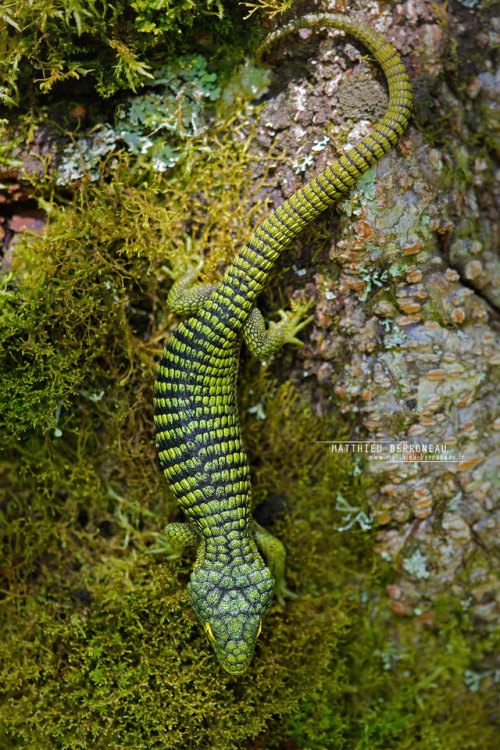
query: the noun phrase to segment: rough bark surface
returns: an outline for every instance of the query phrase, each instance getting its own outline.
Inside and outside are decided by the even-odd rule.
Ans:
[[[498,229],[499,225],[498,116],[499,78],[495,71],[498,18],[467,3],[450,3],[446,9],[418,0],[401,3],[355,3],[351,12],[383,34],[401,51],[411,77],[415,96],[415,117],[404,139],[351,194],[341,207],[341,216],[328,215],[322,228],[333,236],[328,258],[322,256],[314,278],[317,306],[315,328],[303,353],[298,382],[304,368],[317,379],[317,412],[323,412],[333,391],[337,408],[354,417],[352,438],[446,448],[452,460],[421,463],[410,447],[405,462],[366,460],[364,465],[377,476],[381,489],[370,498],[371,511],[378,524],[378,554],[394,563],[394,580],[387,590],[393,610],[403,616],[432,609],[432,599],[450,589],[482,622],[498,623],[499,465],[500,406],[497,386],[500,363]],[[368,125],[384,111],[386,96],[376,70],[350,41],[326,33],[319,39],[303,33],[310,41],[277,52],[279,86],[266,105],[259,141],[266,149],[274,138],[296,162],[281,174],[280,190],[273,195],[276,204],[293,193],[302,180],[320,172],[341,148],[335,136],[350,144],[367,132]],[[343,3],[304,3],[304,10],[339,10]],[[305,239],[302,266],[310,266]],[[303,57],[298,79],[297,52]],[[331,136],[324,144],[325,127]]]

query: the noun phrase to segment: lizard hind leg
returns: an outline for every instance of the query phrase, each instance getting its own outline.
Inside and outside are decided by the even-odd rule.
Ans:
[[[254,521],[253,526],[254,537],[258,547],[275,581],[274,592],[280,604],[285,606],[284,597],[297,598],[297,594],[289,590],[286,585],[285,574],[285,567],[286,551],[283,543],[264,528]]]
[[[167,303],[169,310],[176,315],[183,317],[196,314],[214,290],[215,286],[211,284],[195,284],[195,280],[204,262],[201,260],[196,266],[188,267],[174,282],[168,294]]]
[[[263,316],[257,307],[253,307],[243,327],[243,337],[252,355],[261,360],[269,360],[286,344],[291,343],[302,347],[304,343],[297,338],[297,333],[313,320],[313,316],[304,317],[314,302],[310,301],[305,303],[292,303],[292,312],[278,311],[281,319],[278,323],[273,322],[266,328]]]

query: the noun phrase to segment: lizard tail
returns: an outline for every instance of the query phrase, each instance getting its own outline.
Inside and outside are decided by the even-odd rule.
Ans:
[[[411,88],[405,68],[396,50],[379,34],[361,22],[336,14],[324,14],[304,15],[270,34],[257,49],[257,61],[268,46],[277,40],[299,29],[331,27],[344,31],[363,43],[381,66],[385,74],[389,90],[389,103],[386,115],[374,127],[372,132],[351,149],[295,193],[259,225],[230,266],[217,289],[218,293],[230,298],[237,289],[238,297],[245,302],[240,311],[242,323],[247,316],[256,297],[262,289],[277,258],[306,225],[345,194],[359,178],[364,173],[386,154],[405,131],[411,111]]]

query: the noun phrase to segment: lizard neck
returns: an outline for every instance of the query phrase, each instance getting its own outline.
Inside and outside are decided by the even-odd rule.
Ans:
[[[222,566],[224,570],[238,569],[243,565],[255,562],[256,557],[260,558],[255,541],[250,531],[248,521],[243,527],[237,522],[228,522],[216,528],[210,529],[205,528],[202,532],[202,552],[203,566],[213,567],[214,565]]]

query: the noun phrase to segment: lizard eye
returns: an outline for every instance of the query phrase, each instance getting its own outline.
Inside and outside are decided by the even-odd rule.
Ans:
[[[210,639],[214,642],[216,641],[215,636],[214,636],[210,625],[208,621],[206,621],[205,624],[205,629]]]
[[[262,627],[262,620],[259,620],[259,627],[256,636],[257,639],[261,633]]]

